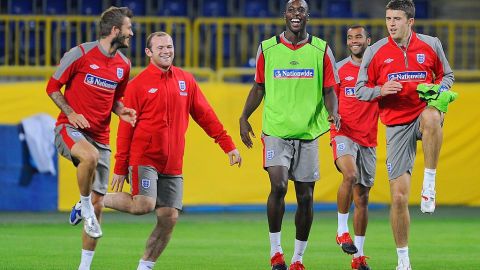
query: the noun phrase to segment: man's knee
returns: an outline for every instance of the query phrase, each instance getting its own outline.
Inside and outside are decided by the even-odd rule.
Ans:
[[[82,163],[90,167],[96,168],[99,158],[99,153],[97,149],[95,148],[93,148],[88,151],[84,151],[80,152],[77,156],[80,161],[80,163]]]
[[[96,166],[98,162],[99,158],[99,152],[97,148],[87,141],[85,140],[80,140],[74,144],[71,150],[71,152],[72,156],[80,161],[80,163],[87,165]]]
[[[396,193],[392,194],[392,206],[394,206],[398,208],[408,206],[408,194],[400,192],[394,192]]]
[[[421,117],[421,125],[423,129],[423,130],[428,129],[433,129],[441,127],[441,123],[442,119],[441,113],[436,109],[434,108],[428,107],[422,112]]]
[[[153,198],[148,197],[144,198],[140,198],[136,195],[133,200],[134,207],[131,211],[131,214],[138,215],[143,215],[151,212],[155,210],[156,200]]]
[[[272,193],[278,196],[282,196],[282,197],[286,195],[288,187],[288,182],[286,181],[277,181],[271,183],[271,193]]]
[[[309,207],[313,202],[313,195],[311,192],[307,191],[299,194],[297,194],[297,203],[300,205],[304,205],[302,206]]]
[[[173,228],[174,227],[178,219],[178,210],[174,208],[164,207],[157,209],[157,223],[163,225],[161,226],[166,227]]]
[[[357,180],[357,172],[354,170],[347,170],[344,172],[342,172],[343,176],[343,181],[348,183],[349,184],[353,186]]]
[[[369,199],[369,193],[367,192],[363,192],[356,196],[355,199],[355,207],[358,208],[367,208],[368,203]]]

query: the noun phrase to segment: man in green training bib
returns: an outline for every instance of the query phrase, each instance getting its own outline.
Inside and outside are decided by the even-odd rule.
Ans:
[[[333,88],[339,81],[334,67],[335,61],[333,54],[324,40],[306,33],[306,24],[309,18],[308,5],[304,0],[291,0],[287,2],[284,15],[286,26],[285,32],[261,42],[257,53],[255,82],[249,94],[240,119],[240,134],[243,142],[250,149],[253,145],[250,135],[255,136],[248,119],[264,99],[262,134],[262,140],[264,147],[263,167],[268,172],[271,185],[271,189],[267,203],[267,210],[271,247],[270,254],[272,270],[287,270],[281,243],[281,228],[285,207],[284,198],[286,194],[289,179],[294,181],[298,206],[295,218],[296,230],[295,249],[289,270],[305,270],[302,259],[306,246],[313,218],[313,194],[315,183],[320,177],[318,150],[318,137],[329,130],[330,121],[334,122],[338,129],[340,121],[337,112],[337,99]]]

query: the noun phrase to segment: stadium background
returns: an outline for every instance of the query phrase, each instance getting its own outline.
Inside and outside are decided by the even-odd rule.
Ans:
[[[192,120],[188,133],[184,168],[185,184],[184,202],[188,206],[210,206],[204,209],[233,210],[237,207],[264,205],[269,188],[267,175],[261,168],[261,144],[257,136],[254,149],[247,150],[239,140],[238,119],[251,83],[254,70],[252,62],[260,41],[284,30],[284,22],[281,18],[283,1],[267,1],[241,0],[237,1],[141,0],[102,1],[44,0],[37,1],[19,0],[0,0],[0,123],[6,128],[15,127],[24,118],[43,111],[55,118],[58,111],[45,92],[46,79],[53,73],[54,67],[65,51],[79,43],[96,39],[98,17],[102,10],[111,5],[129,5],[134,11],[134,37],[131,46],[126,52],[132,61],[134,74],[139,72],[146,63],[143,51],[145,38],[150,32],[162,30],[172,34],[176,47],[175,64],[192,72],[201,81],[200,85],[241,152],[245,162],[241,169],[229,167],[226,157]],[[480,183],[474,171],[480,164],[479,149],[480,125],[476,122],[480,117],[476,104],[479,99],[480,35],[479,6],[475,1],[424,1],[416,1],[417,17],[415,29],[424,33],[437,36],[441,39],[449,61],[455,72],[457,82],[453,88],[461,95],[450,108],[445,122],[444,141],[440,159],[437,188],[438,204],[480,206]],[[308,31],[327,40],[339,61],[347,55],[345,47],[345,32],[349,24],[360,23],[367,26],[375,41],[387,35],[383,21],[385,1],[321,0],[311,2],[311,16]],[[48,182],[35,190],[37,194],[58,192],[54,206],[60,210],[68,210],[78,198],[74,167],[64,159],[60,157],[58,182]],[[320,138],[321,179],[315,191],[315,202],[334,204],[341,176],[334,168],[327,135]],[[18,179],[14,179],[25,166],[24,161],[12,161],[13,148],[4,142],[0,156],[2,175],[2,198],[5,204],[11,204],[22,190],[32,188],[24,185],[19,189]],[[369,199],[374,203],[387,204],[390,198],[385,166],[385,129],[380,125],[376,184]],[[412,194],[420,194],[423,157],[420,144],[412,182]],[[260,136],[261,124],[260,109],[251,117],[255,133]],[[117,120],[112,121],[111,142],[114,154]],[[23,210],[31,210],[31,203],[19,201]],[[287,202],[294,203],[294,192],[289,192]],[[412,195],[410,203],[417,204],[419,197]],[[7,138],[0,137],[1,141],[8,142]]]

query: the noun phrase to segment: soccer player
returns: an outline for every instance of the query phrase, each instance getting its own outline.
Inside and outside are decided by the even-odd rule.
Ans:
[[[336,66],[340,80],[340,83],[336,89],[339,104],[338,109],[342,124],[338,132],[333,125],[330,131],[332,148],[336,166],[343,176],[343,180],[338,190],[337,196],[338,218],[338,225],[336,241],[345,253],[354,254],[351,264],[352,268],[364,270],[370,269],[366,261],[363,250],[368,219],[368,204],[369,192],[374,183],[376,158],[378,114],[378,105],[376,101],[368,102],[359,101],[355,96],[354,89],[363,55],[371,40],[368,33],[364,27],[359,25],[352,25],[347,31],[347,47],[350,52],[350,56],[337,63]],[[355,245],[350,236],[347,223],[349,214],[349,209],[352,202],[352,195],[355,207],[354,216]]]
[[[63,56],[57,69],[49,81],[46,90],[51,99],[61,109],[55,129],[55,144],[60,154],[72,161],[77,168],[77,180],[80,193],[81,207],[72,208],[71,222],[78,223],[75,218],[79,212],[84,221],[84,230],[82,238],[83,246],[79,270],[89,270],[98,238],[102,236],[100,224],[103,201],[103,197],[107,190],[108,184],[110,154],[109,139],[109,126],[112,112],[116,114],[124,121],[134,126],[136,119],[135,111],[124,106],[121,100],[129,78],[130,68],[130,61],[117,49],[122,48],[128,48],[130,39],[133,35],[131,22],[132,14],[131,10],[125,7],[110,7],[102,13],[100,21],[100,40],[81,44],[73,48]],[[64,95],[60,90],[66,84]]]
[[[294,254],[289,269],[294,270],[305,269],[302,260],[306,246],[313,218],[313,194],[315,183],[319,178],[318,137],[329,130],[329,118],[338,125],[337,104],[334,88],[338,81],[333,54],[325,41],[307,33],[306,26],[309,16],[307,3],[303,0],[291,0],[286,3],[284,17],[287,28],[283,33],[261,42],[257,54],[255,82],[248,96],[240,120],[240,134],[243,142],[249,149],[254,145],[250,136],[255,137],[248,119],[264,98],[262,133],[262,141],[264,145],[264,169],[268,172],[271,188],[267,203],[267,212],[270,236],[270,262],[273,270],[287,270],[281,245],[281,228],[285,207],[284,199],[287,189],[289,179],[294,181],[298,207],[295,216],[296,234]]]
[[[230,165],[241,164],[241,157],[232,140],[217,117],[191,74],[173,65],[174,49],[172,38],[166,32],[154,32],[147,39],[145,53],[150,59],[150,64],[128,84],[124,100],[126,106],[130,106],[137,111],[138,119],[136,127],[120,122],[118,131],[116,160],[112,188],[117,193],[107,193],[105,200],[106,207],[137,215],[145,214],[155,210],[158,222],[147,241],[145,252],[138,265],[138,270],[153,269],[155,262],[168,244],[182,206],[183,182],[182,172],[185,138],[190,116],[199,124],[210,137],[214,139],[229,157]],[[131,193],[121,192],[128,173],[131,186]]]
[[[415,7],[411,0],[391,0],[386,7],[386,25],[390,36],[380,40],[366,50],[361,65],[355,93],[359,99],[364,100],[378,99],[381,120],[387,127],[387,167],[391,193],[391,225],[397,249],[398,259],[398,270],[411,269],[408,253],[408,240],[410,220],[408,205],[412,169],[416,152],[416,140],[422,140],[425,165],[421,206],[421,211],[425,213],[433,213],[435,206],[435,177],[442,140],[442,126],[444,115],[436,106],[427,106],[426,102],[422,101],[416,91],[417,87],[420,83],[436,84],[441,86],[445,94],[450,94],[448,90],[452,87],[454,79],[453,73],[446,58],[438,38],[416,33],[411,29],[414,23]]]

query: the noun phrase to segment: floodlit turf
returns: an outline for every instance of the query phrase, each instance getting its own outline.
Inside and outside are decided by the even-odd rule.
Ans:
[[[182,214],[171,242],[157,264],[155,269],[170,269],[231,270],[235,269],[250,270],[269,269],[268,251],[269,253],[268,232],[265,215],[261,213],[241,213],[237,214]],[[73,227],[67,223],[68,213],[40,214],[0,213],[0,269],[49,269],[77,269],[80,253],[81,243],[80,239],[81,225]],[[443,207],[439,206],[434,215],[422,215],[417,207],[411,207],[412,223],[410,238],[410,256],[414,270],[465,269],[480,269],[480,208]],[[138,217],[120,213],[105,213],[103,229],[104,237],[100,240],[91,270],[102,269],[122,270],[135,269],[144,249],[145,241],[155,221],[153,215]],[[306,253],[303,262],[309,270],[331,270],[350,269],[350,256],[343,254],[335,243],[336,219],[336,212],[315,212],[315,219]],[[396,253],[386,210],[371,211],[365,247],[366,255],[372,257],[368,261],[373,270],[396,269]],[[282,241],[287,261],[292,255],[294,237],[293,214],[288,212],[284,221]]]

